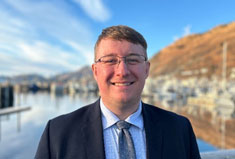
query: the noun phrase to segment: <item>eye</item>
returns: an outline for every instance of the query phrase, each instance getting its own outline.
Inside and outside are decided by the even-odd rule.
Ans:
[[[130,57],[126,59],[126,61],[128,64],[132,64],[132,65],[140,63],[140,59],[136,57]]]
[[[102,62],[105,64],[116,64],[118,62],[117,58],[111,58],[110,57],[102,59]]]

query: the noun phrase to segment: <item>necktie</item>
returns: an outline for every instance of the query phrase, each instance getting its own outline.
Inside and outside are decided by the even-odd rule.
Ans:
[[[130,132],[128,130],[130,127],[132,125],[126,122],[121,120],[116,123],[117,126],[120,131],[118,135],[119,145],[119,159],[136,159],[135,149],[134,146],[132,138]]]

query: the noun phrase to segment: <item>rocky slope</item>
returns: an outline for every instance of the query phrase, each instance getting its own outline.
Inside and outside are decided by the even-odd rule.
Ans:
[[[235,70],[235,22],[231,22],[233,23],[218,26],[207,32],[200,34],[195,34],[184,37],[178,40],[160,51],[150,60],[151,64],[150,75],[154,77],[162,75],[172,75],[179,78],[186,78],[194,76],[199,77],[206,77],[210,78],[214,75],[221,78],[222,71],[223,47],[223,43],[226,42],[227,44],[227,78],[234,78]]]

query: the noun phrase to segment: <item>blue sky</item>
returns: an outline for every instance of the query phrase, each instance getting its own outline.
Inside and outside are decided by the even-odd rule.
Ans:
[[[156,53],[176,40],[190,34],[201,33],[205,32],[218,25],[229,23],[235,20],[235,0],[137,0],[0,0],[0,75],[12,76],[14,75],[36,73],[48,77],[62,72],[73,71],[78,69],[85,65],[91,65],[93,61],[93,47],[98,36],[103,28],[113,25],[123,24],[132,27],[144,35],[148,43],[148,54],[150,58]]]

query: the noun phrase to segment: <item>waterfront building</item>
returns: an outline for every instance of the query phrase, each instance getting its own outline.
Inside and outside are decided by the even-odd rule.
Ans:
[[[1,84],[0,87],[0,109],[3,108],[12,107],[14,102],[14,90],[12,85],[7,84],[3,85],[5,84]]]

